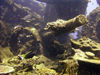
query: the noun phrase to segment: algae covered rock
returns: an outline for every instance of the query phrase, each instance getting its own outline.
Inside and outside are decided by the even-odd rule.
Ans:
[[[99,52],[100,54],[100,44],[95,42],[95,41],[92,40],[88,38],[84,37],[76,41],[72,39],[71,38],[72,47],[76,48],[77,49],[81,49],[83,51],[89,51],[94,53],[96,55],[94,56],[100,57]]]
[[[59,61],[59,63],[57,71],[60,72],[60,75],[77,75],[78,71],[78,67],[79,65],[77,61],[72,59],[67,59]]]
[[[78,69],[79,67],[78,72],[78,74],[81,75],[87,74],[88,75],[94,74],[95,75],[99,75],[100,63],[100,58],[98,59],[92,59],[94,58],[90,59],[92,58],[88,59],[90,58],[85,58],[78,56],[76,57],[73,58],[73,59],[78,61],[79,65]]]
[[[56,62],[42,55],[38,55],[40,56],[34,56],[33,58],[25,59],[21,60],[21,58],[20,60],[18,56],[12,57],[13,58],[9,59],[8,64],[12,66],[14,66],[15,72],[10,75],[12,75],[16,74],[20,75],[24,75],[22,74],[26,75],[30,75],[34,74],[35,75],[40,75],[38,74],[43,75],[47,75],[51,74],[54,75],[58,75],[58,74],[55,69],[58,67],[55,67],[59,65],[58,64],[57,62],[55,63]]]
[[[54,75],[58,75],[56,71],[52,69],[50,69],[44,66],[46,65],[42,64],[39,64],[41,65],[35,65],[33,66],[33,70],[35,70],[35,74],[46,75],[51,75],[49,74]]]
[[[79,65],[78,70],[77,74],[78,72],[78,75],[82,75],[86,74],[89,75],[94,74],[95,75],[99,75],[100,63],[100,57],[95,57],[94,53],[90,52],[88,52],[88,53],[83,51],[79,49],[74,49],[75,53],[73,57],[72,57],[74,61],[75,59],[78,63]]]
[[[15,54],[24,54],[28,52],[30,53],[29,56],[26,57],[31,57],[36,54],[41,53],[42,49],[41,51],[40,44],[41,40],[37,30],[34,28],[29,27],[25,27],[25,28],[21,26],[16,26],[13,31],[11,36],[10,43],[11,51]]]
[[[81,75],[87,74],[88,75],[94,74],[95,75],[99,75],[100,63],[100,44],[95,42],[95,41],[92,40],[88,38],[84,37],[83,38],[76,40],[78,41],[71,39],[72,46],[75,53],[73,57],[72,56],[73,59],[78,61],[79,65],[78,74]]]
[[[0,65],[0,75],[6,75],[11,73],[14,72],[14,68],[9,66],[4,65]]]

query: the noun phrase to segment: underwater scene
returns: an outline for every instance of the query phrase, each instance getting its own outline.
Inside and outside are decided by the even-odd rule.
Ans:
[[[100,0],[0,0],[0,75],[100,75]]]

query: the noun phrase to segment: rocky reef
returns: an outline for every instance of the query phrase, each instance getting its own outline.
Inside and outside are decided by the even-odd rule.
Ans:
[[[99,11],[100,7],[99,7],[92,11],[88,17],[87,19],[85,15],[84,16],[88,1],[89,0],[36,0],[1,0],[0,5],[0,11],[1,9],[0,18],[0,75],[100,75],[100,31],[100,16]],[[69,36],[70,33],[76,30],[77,26],[78,28],[79,26],[83,26],[81,37],[77,39],[75,39]],[[45,2],[47,4],[45,4],[41,2]]]

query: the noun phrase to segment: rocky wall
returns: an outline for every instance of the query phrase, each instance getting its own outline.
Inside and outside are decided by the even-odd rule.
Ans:
[[[82,33],[82,35],[90,38],[93,40],[97,41],[95,42],[100,42],[99,34],[100,30],[99,31],[100,27],[100,24],[99,26],[100,22],[100,7],[98,7],[92,11],[89,15],[88,18],[89,22],[87,26],[83,26]]]

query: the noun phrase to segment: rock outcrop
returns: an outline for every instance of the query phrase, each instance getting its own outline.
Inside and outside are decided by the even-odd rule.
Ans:
[[[99,32],[100,26],[100,7],[98,7],[92,11],[89,15],[88,17],[89,23],[88,22],[87,26],[83,26],[82,33],[82,35],[90,38],[93,40],[97,41],[95,42],[100,42],[100,35],[99,37],[100,33],[99,34],[100,30]]]

